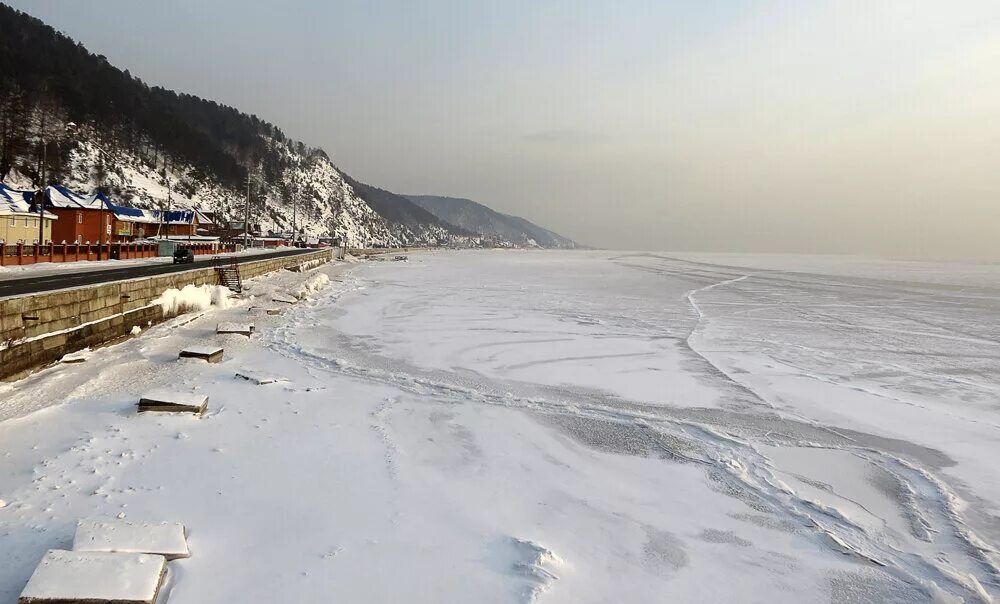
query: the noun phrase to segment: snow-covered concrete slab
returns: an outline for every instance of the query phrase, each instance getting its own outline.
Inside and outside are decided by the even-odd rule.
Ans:
[[[72,353],[63,356],[60,360],[61,363],[68,364],[81,363],[85,362],[89,359],[93,352],[90,348],[85,348],[85,349]]]
[[[280,315],[282,312],[282,310],[277,308],[268,308],[270,309],[266,309],[266,314],[269,315]]]
[[[194,345],[184,348],[179,354],[179,358],[195,358],[204,360],[211,363],[218,363],[223,360],[224,348],[214,345]]]
[[[253,324],[232,322],[222,322],[217,325],[217,334],[235,334],[244,335],[249,337],[254,331],[255,328]]]
[[[279,382],[286,382],[287,379],[275,376],[255,370],[249,369],[241,369],[234,375],[237,377],[251,382],[257,385],[264,385]]]
[[[155,554],[162,555],[168,560],[188,557],[190,554],[187,546],[184,525],[173,522],[131,522],[116,518],[95,517],[83,519],[78,522],[74,538],[73,551],[93,551]]]
[[[119,604],[153,604],[158,594],[166,567],[166,559],[160,555],[144,554],[49,550],[38,565],[18,599],[18,604],[83,604],[96,603]]]
[[[298,302],[298,299],[291,295],[279,292],[275,292],[271,297],[272,301],[290,304],[294,304]]]
[[[140,400],[137,407],[139,412],[148,411],[175,412],[202,413],[207,408],[208,396],[204,394],[185,392],[178,392],[162,389],[152,391],[144,395]]]

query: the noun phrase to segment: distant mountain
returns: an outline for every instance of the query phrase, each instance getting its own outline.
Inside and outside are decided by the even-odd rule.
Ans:
[[[477,237],[477,233],[466,230],[447,222],[421,207],[406,197],[356,180],[345,174],[345,179],[357,195],[389,222],[411,229],[417,239],[434,244],[444,244],[456,237],[461,238]]]
[[[533,247],[570,249],[580,247],[577,243],[554,232],[534,224],[525,219],[497,212],[482,204],[468,199],[427,195],[406,195],[408,199],[440,219],[469,231],[477,233],[485,237],[518,245]]]

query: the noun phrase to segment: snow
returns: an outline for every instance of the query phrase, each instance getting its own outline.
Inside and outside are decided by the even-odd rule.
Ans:
[[[63,356],[60,360],[61,363],[80,363],[85,362],[94,356],[91,348],[88,347],[83,349]]]
[[[27,601],[83,601],[152,602],[159,589],[166,562],[161,555],[89,552],[49,550],[42,559],[20,596]]]
[[[290,304],[294,304],[298,302],[298,298],[294,296],[289,295],[282,292],[275,292],[271,297],[271,301]]]
[[[170,604],[223,601],[592,602],[596,601],[987,602],[1000,595],[996,554],[998,505],[996,384],[1000,382],[997,285],[952,283],[931,264],[901,278],[832,274],[814,259],[781,259],[796,270],[684,261],[667,255],[595,252],[489,252],[417,253],[408,262],[332,263],[303,274],[283,271],[245,281],[246,297],[151,327],[135,338],[101,350],[101,363],[53,366],[14,384],[0,384],[0,495],[8,504],[0,513],[0,602],[12,601],[44,551],[67,544],[79,518],[118,516],[183,522],[194,557],[170,563],[180,570],[170,583]],[[213,408],[199,419],[174,414],[134,415],[136,398],[159,387],[209,396]],[[255,337],[226,339],[226,359],[222,364],[173,363],[179,348],[215,342],[219,322],[244,322],[253,312]],[[274,316],[253,305],[280,292],[302,292],[303,299]],[[285,378],[260,388],[253,378]]]
[[[73,551],[90,551],[140,553],[163,555],[167,560],[189,557],[184,528],[181,523],[161,522],[132,522],[120,519],[98,517],[82,519],[78,522],[73,542]]]
[[[150,303],[162,306],[164,315],[169,316],[184,312],[205,310],[214,305],[225,309],[233,303],[230,299],[232,292],[228,288],[218,285],[205,285],[197,286],[190,283],[179,290],[174,288],[168,289]]]

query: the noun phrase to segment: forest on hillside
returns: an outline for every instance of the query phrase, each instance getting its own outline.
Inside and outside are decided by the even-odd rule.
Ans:
[[[108,152],[123,149],[165,170],[167,161],[184,161],[204,175],[210,175],[226,186],[235,186],[246,179],[249,165],[260,171],[264,181],[275,181],[285,167],[287,154],[272,153],[267,139],[287,144],[300,154],[308,152],[303,144],[289,141],[277,127],[256,117],[215,102],[153,86],[110,64],[105,57],[95,54],[39,20],[0,3],[0,181],[5,179],[16,169],[36,186],[58,182],[66,169],[69,155],[75,143],[74,132],[83,126],[100,133]],[[94,180],[100,183],[102,175],[96,174]]]

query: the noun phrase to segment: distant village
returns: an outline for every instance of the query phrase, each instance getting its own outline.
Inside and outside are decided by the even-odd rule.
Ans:
[[[0,183],[0,245],[95,244],[125,243],[149,240],[175,240],[193,243],[210,243],[239,241],[256,247],[276,247],[282,245],[294,245],[314,247],[337,244],[332,238],[296,238],[292,233],[264,234],[258,225],[218,220],[214,213],[197,209],[181,209],[167,208],[163,210],[141,209],[113,203],[108,196],[99,191],[85,196],[60,185],[48,186],[39,191],[19,190]]]

